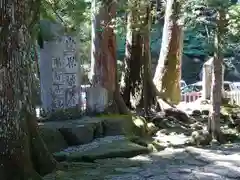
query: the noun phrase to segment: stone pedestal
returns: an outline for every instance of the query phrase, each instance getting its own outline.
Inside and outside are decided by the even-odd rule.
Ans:
[[[214,58],[210,58],[207,62],[205,62],[203,66],[202,83],[202,98],[205,99],[210,99],[211,94],[212,82],[212,77],[214,68],[213,63]],[[224,65],[222,65],[222,92],[224,92],[224,69],[225,69]]]
[[[203,99],[210,99],[211,93],[212,76],[212,65],[210,64],[206,64],[206,62],[203,66],[203,72],[202,77],[203,75],[202,82],[202,95]]]
[[[87,111],[90,113],[100,113],[104,111],[108,104],[108,93],[106,89],[101,87],[92,87],[88,89],[86,97],[87,99]]]

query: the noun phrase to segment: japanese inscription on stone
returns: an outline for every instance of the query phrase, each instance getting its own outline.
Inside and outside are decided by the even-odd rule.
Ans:
[[[54,90],[52,91],[56,93],[55,94],[59,95],[64,94],[65,89],[64,84],[54,84],[52,88]]]
[[[66,65],[64,65],[67,72],[70,73],[76,73],[77,69],[77,65],[76,58],[75,54],[71,53],[67,53],[69,54],[65,54],[64,57],[64,64]]]
[[[77,105],[78,103],[78,95],[75,91],[74,93],[75,89],[71,89],[67,92],[66,99],[67,106],[72,107]]]
[[[63,78],[64,74],[62,72],[54,71],[53,72],[53,82],[56,83],[64,83],[64,78],[63,80],[64,76]]]
[[[59,97],[55,97],[53,100],[53,109],[65,108],[64,107],[64,97],[63,97],[57,96]]]
[[[45,108],[52,109],[66,108],[76,106],[79,102],[79,93],[80,87],[78,73],[78,63],[76,53],[76,43],[72,37],[68,36],[62,36],[56,40],[47,43],[48,45],[42,51],[45,57],[41,57],[41,61],[45,61],[45,65],[50,61],[51,67],[47,65],[41,66],[40,73],[42,73],[42,77],[41,86],[43,96],[42,101],[49,101],[50,98],[51,103],[47,102],[44,104]],[[41,72],[46,70],[44,69],[50,69],[48,74]],[[51,94],[45,90],[51,88]],[[49,72],[51,75],[49,76]],[[45,94],[48,93],[48,95]]]
[[[63,67],[62,62],[60,58],[61,57],[53,57],[52,60],[52,68],[62,68]]]
[[[66,79],[66,83],[68,88],[70,88],[77,85],[77,83],[76,78],[77,80],[77,75],[75,74],[67,74],[65,75]]]
[[[63,40],[65,43],[65,51],[75,51],[76,49],[76,43],[74,39],[70,36],[65,36],[63,39]]]

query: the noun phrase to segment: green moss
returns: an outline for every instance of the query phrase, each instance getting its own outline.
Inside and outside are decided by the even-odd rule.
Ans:
[[[151,137],[146,137],[144,138],[136,136],[132,136],[134,137],[128,137],[129,140],[135,143],[148,148],[150,150],[148,151],[154,152],[159,151],[165,149],[165,147],[164,147],[160,144],[161,143],[155,140]]]
[[[113,124],[114,122],[118,123],[121,127],[123,131],[126,136],[139,136],[143,137],[148,136],[148,131],[147,122],[143,117],[137,116],[124,115],[114,114],[111,114],[107,115],[99,115],[98,117],[102,118],[104,121],[105,125],[108,124]]]
[[[132,117],[128,123],[127,122],[127,127],[125,129],[126,135],[134,135],[143,137],[148,136],[147,128],[147,124],[146,120],[142,117],[138,116],[132,116]]]
[[[65,148],[67,148],[67,143],[62,135],[58,130],[59,129],[53,128],[48,128],[40,127],[39,130],[40,135],[45,143],[48,149],[51,153],[59,151]]]
[[[69,120],[78,119],[82,117],[82,113],[80,109],[79,111],[79,108],[75,107],[74,108],[62,109],[57,110],[54,112],[46,114],[40,114],[43,116],[43,120],[46,121],[54,121]]]
[[[222,106],[221,109],[221,113],[225,115],[228,115],[232,113],[232,108],[230,108]]]
[[[99,114],[101,115],[97,115],[97,117],[106,118],[129,118],[132,116],[128,115],[114,114]]]
[[[240,106],[236,105],[226,104],[227,105],[222,105],[221,108],[221,113],[225,115],[230,115],[237,112],[240,112]]]
[[[113,159],[104,159],[96,160],[96,163],[75,162],[68,163],[68,168],[61,170],[59,170],[47,175],[42,179],[47,180],[101,180],[106,179],[106,176],[111,175],[115,175],[115,174],[119,175],[125,172],[120,170],[123,169],[127,169],[133,167],[140,167],[144,164],[140,161],[134,161],[129,159],[123,158],[115,158]]]

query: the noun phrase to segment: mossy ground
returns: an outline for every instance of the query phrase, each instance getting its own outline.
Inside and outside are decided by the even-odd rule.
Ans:
[[[100,146],[90,150],[83,152],[76,152],[68,154],[55,154],[56,156],[61,157],[63,161],[68,161],[68,165],[65,169],[59,170],[48,175],[44,177],[44,180],[86,180],[99,180],[104,179],[106,175],[113,174],[119,174],[120,172],[115,169],[121,167],[129,167],[140,166],[139,163],[141,162],[135,162],[125,158],[120,158],[126,160],[122,161],[116,161],[116,164],[114,164],[111,158],[111,163],[107,163],[107,158],[120,157],[129,157],[137,155],[137,154],[146,153],[153,151],[158,151],[164,149],[158,142],[152,140],[148,133],[149,132],[147,122],[143,117],[125,115],[111,114],[106,115],[99,115],[95,118],[94,122],[97,120],[101,122],[101,127],[111,127],[111,129],[113,124],[118,124],[123,129],[124,135],[128,138],[125,140],[121,140],[105,145]],[[233,113],[240,112],[240,107],[238,106],[225,105],[221,107],[222,114],[226,115],[230,115]],[[236,132],[227,132],[228,130],[227,128],[224,132],[231,135],[236,135]],[[86,161],[89,163],[77,162],[71,162],[74,161]],[[228,137],[231,139],[233,137]]]
[[[73,163],[74,162],[70,163],[63,162],[63,164],[67,165],[64,169],[60,170],[58,170],[50,174],[47,175],[42,179],[47,180],[104,180],[107,175],[121,174],[122,173],[116,169],[121,168],[141,167],[142,163],[142,162],[137,161],[133,161],[125,158],[116,158],[114,159],[99,160],[95,163],[85,163],[81,162]]]
[[[140,137],[146,136],[148,135],[148,131],[147,122],[145,119],[145,118],[138,116],[122,115],[116,114],[109,114],[107,115],[99,115],[98,117],[102,119],[104,119],[105,122],[108,122],[121,121],[121,125],[126,136],[142,136]]]

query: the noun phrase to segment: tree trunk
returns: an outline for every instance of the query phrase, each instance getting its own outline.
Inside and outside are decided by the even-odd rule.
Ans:
[[[32,103],[32,78],[33,74],[31,63],[32,63],[31,50],[31,43],[29,26],[31,26],[35,16],[29,16],[29,13],[33,13],[32,8],[39,2],[27,0],[19,1],[14,0],[12,1],[1,1],[2,8],[0,12],[0,23],[2,27],[0,34],[0,74],[0,98],[1,102],[0,111],[1,115],[0,126],[1,131],[0,142],[0,147],[1,157],[0,178],[6,180],[19,180],[32,179],[37,180],[41,178],[32,165],[36,163],[31,154],[36,154],[38,150],[32,151],[32,143],[34,136],[32,133],[36,127],[29,128],[27,120],[28,120],[29,114],[35,114],[35,109]],[[56,162],[50,154],[49,157],[44,156],[46,163],[43,165],[49,165],[47,170],[43,173],[49,173],[56,167]],[[43,143],[38,141],[40,147],[45,145]],[[48,153],[48,152],[45,148],[43,152]],[[35,119],[29,120],[34,122]]]
[[[127,22],[127,33],[126,37],[125,56],[124,62],[125,70],[122,74],[121,87],[122,95],[125,102],[128,107],[131,108],[135,109],[143,104],[140,102],[142,101],[143,93],[143,71],[144,71],[143,67],[142,48],[143,41],[140,30],[136,30],[135,26],[134,28],[134,23],[136,23],[137,18],[135,17],[139,15],[136,8],[137,8],[139,3],[135,2],[135,6],[128,15]]]
[[[223,60],[222,49],[221,49],[223,42],[223,33],[225,25],[224,23],[225,21],[225,14],[224,10],[219,10],[218,12],[217,27],[215,33],[215,38],[214,47],[215,51],[214,52],[213,69],[212,84],[211,99],[212,107],[209,115],[208,130],[209,132],[212,136],[212,138],[218,140],[220,143],[223,140],[221,135],[220,126],[220,112],[221,108],[222,92],[222,66]]]
[[[143,52],[143,56],[144,74],[143,72],[144,80],[143,94],[144,98],[143,100],[144,104],[144,109],[145,113],[147,113],[151,110],[150,109],[152,106],[157,104],[157,97],[156,99],[157,94],[155,85],[153,84],[151,68],[151,54],[150,47],[151,41],[150,37],[151,31],[151,23],[152,25],[151,16],[151,11],[150,4],[147,4],[146,7],[146,17],[144,21],[145,31],[145,32],[143,35],[143,49],[142,47]]]
[[[31,115],[33,114],[28,114],[28,115],[26,118],[27,122],[27,126],[29,133],[30,142],[31,156],[33,162],[33,166],[36,171],[41,175],[44,175],[51,172],[56,168],[57,164],[56,160],[54,159],[52,155],[48,150],[46,145],[41,137],[39,133],[38,125],[37,123],[36,116]]]
[[[180,84],[179,82],[181,78],[181,60],[183,47],[182,44],[183,40],[182,25],[179,23],[180,19],[180,12],[181,6],[179,1],[173,0],[168,0],[166,4],[165,19],[163,31],[162,42],[160,54],[159,58],[158,63],[154,77],[154,82],[159,92],[161,92],[164,98],[172,103],[177,104],[181,101],[180,89]]]
[[[112,20],[116,17],[116,2],[113,0],[107,2],[100,0],[92,0],[92,41],[91,64],[91,75],[90,79],[93,86],[100,86],[104,88],[108,91],[108,95],[109,103],[112,108],[111,109],[112,112],[128,113],[128,110],[122,102],[121,97],[119,93],[117,77],[117,67],[116,44],[116,37],[114,31],[114,24]]]
[[[112,20],[116,14],[116,2],[112,1],[105,4],[105,2],[100,0],[94,0],[92,3],[93,12],[92,37],[92,44],[91,71],[91,80],[94,85],[100,85],[110,91],[115,91],[116,61],[116,39],[115,34],[112,27]]]
[[[157,0],[155,1],[156,3],[156,9],[157,15],[156,16],[157,20],[156,18],[157,22],[161,22],[162,19],[163,21],[163,15],[164,15],[162,10],[163,6],[163,1],[161,0]]]
[[[144,109],[144,115],[151,116],[155,113],[150,110],[160,111],[164,111],[167,115],[176,117],[178,120],[186,122],[189,120],[189,117],[183,112],[177,109],[173,106],[162,99],[162,93],[158,91],[158,90],[153,82],[151,70],[150,38],[151,16],[150,10],[151,10],[149,2],[145,2],[145,4],[142,4],[139,2],[129,0],[130,4],[132,4],[131,10],[128,16],[127,36],[126,41],[126,53],[124,61],[125,67],[125,71],[123,74],[121,84],[121,88],[125,102],[129,107],[133,107],[135,108],[140,107],[140,110]],[[140,26],[136,25],[139,21],[141,22]],[[142,19],[138,17],[143,17]],[[139,48],[139,43],[141,45]],[[180,74],[180,70],[178,73]]]
[[[150,32],[151,22],[150,9],[150,5],[147,1],[144,5],[139,2],[135,1],[129,0],[129,4],[132,4],[131,10],[128,14],[127,28],[126,45],[125,56],[124,60],[125,70],[122,74],[121,85],[121,91],[125,102],[128,107],[134,109],[144,109],[145,113],[149,110],[156,96],[154,89],[151,85],[152,80],[151,77],[151,70],[150,63],[151,59],[150,54],[150,45],[149,47],[150,39]],[[138,26],[135,26],[139,20],[142,23]],[[141,15],[145,15],[144,19],[140,19]]]

